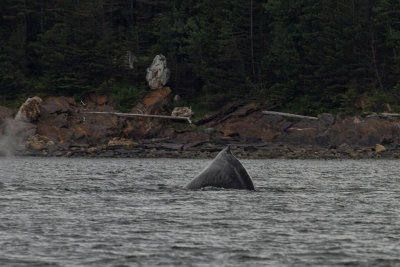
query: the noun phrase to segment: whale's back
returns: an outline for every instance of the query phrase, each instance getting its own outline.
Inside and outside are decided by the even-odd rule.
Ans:
[[[223,149],[211,163],[185,187],[189,189],[196,190],[205,187],[216,187],[237,189],[241,189],[254,190],[254,186],[250,177],[245,169],[237,158],[233,156],[230,150],[230,146],[226,147],[228,148]]]

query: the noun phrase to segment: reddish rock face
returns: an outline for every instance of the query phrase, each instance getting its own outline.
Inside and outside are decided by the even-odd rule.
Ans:
[[[98,105],[104,105],[108,103],[109,101],[108,97],[104,95],[92,94],[89,97],[89,99],[93,102]]]
[[[103,143],[112,138],[120,136],[122,127],[121,119],[115,116],[111,115],[92,115],[88,116],[85,116],[85,120],[78,124],[74,125],[72,127],[76,132],[86,136],[88,143],[92,145],[99,143]]]
[[[105,114],[86,114],[81,111],[89,107],[78,105],[72,98],[62,97],[49,97],[44,100],[40,107],[40,114],[34,124],[22,122],[15,123],[10,117],[14,114],[12,110],[0,107],[0,132],[4,132],[5,126],[1,124],[6,119],[13,123],[8,124],[7,135],[12,128],[19,135],[23,134],[23,138],[36,134],[49,138],[56,143],[63,144],[95,145],[106,144],[113,138],[127,138],[135,140],[167,137],[174,141],[192,144],[209,142],[214,143],[239,142],[247,143],[264,142],[279,143],[283,142],[289,145],[316,145],[320,147],[342,147],[360,148],[365,147],[373,149],[376,144],[383,144],[387,150],[398,147],[400,140],[400,119],[373,117],[364,118],[355,116],[333,116],[329,114],[321,114],[318,120],[296,119],[287,119],[283,116],[263,114],[259,105],[240,102],[230,103],[214,113],[203,118],[200,123],[205,130],[200,132],[200,127],[189,127],[184,123],[173,123],[169,120],[136,117],[132,118],[119,117]],[[147,114],[170,114],[169,97],[172,90],[167,87],[156,91],[149,92],[141,104],[137,105],[131,112]],[[96,104],[92,110],[99,111],[114,111],[111,105],[103,104]],[[103,102],[97,99],[97,103]]]
[[[161,114],[166,111],[169,101],[169,97],[171,93],[171,88],[169,87],[163,87],[163,88],[153,91],[152,91],[143,99],[142,103],[139,104],[133,108],[132,108],[131,112],[133,113],[154,114]]]
[[[143,139],[154,138],[158,136],[161,132],[163,127],[162,126],[161,122],[158,122],[160,121],[156,119],[142,118],[132,118],[127,119],[124,125],[122,132],[122,136],[126,138],[131,138],[136,140],[139,139]]]
[[[221,128],[218,129],[223,132],[224,136],[238,136],[244,140],[256,140],[271,141],[275,139],[279,134],[279,133],[267,124],[263,123],[263,119],[261,114],[257,112],[242,118],[231,118],[225,122]]]
[[[332,145],[339,146],[342,144],[347,144],[353,146],[374,146],[378,143],[385,143],[398,142],[400,134],[399,120],[393,120],[381,119],[376,117],[372,117],[364,119],[361,118],[349,117],[333,125],[323,134],[327,137]]]
[[[126,120],[125,125],[122,131],[124,137],[137,139],[146,138],[152,138],[156,137],[161,134],[163,129],[163,125],[164,121],[158,119],[150,118],[141,118],[130,118]],[[163,87],[163,88],[150,92],[144,99],[141,103],[135,106],[131,111],[132,113],[147,114],[157,115],[164,114],[169,114],[170,112],[168,109],[169,97],[171,93],[171,89],[168,87]]]
[[[95,144],[108,142],[108,140],[121,134],[122,127],[124,118],[122,119],[112,115],[94,114],[86,114],[77,112],[80,108],[72,98],[60,97],[49,97],[43,102],[41,115],[38,122],[38,134],[49,137],[53,140],[62,144],[66,142],[73,143]],[[113,111],[112,107],[106,106],[99,106],[98,111]]]
[[[101,143],[106,143],[110,139],[116,136],[119,136],[121,131],[121,124],[118,119],[114,116],[110,116],[106,119],[98,117],[102,115],[97,115],[97,119],[95,116],[89,116],[84,119],[86,120],[79,123],[71,123],[68,128],[64,127],[59,127],[47,124],[43,120],[38,126],[38,134],[46,136],[59,143],[62,144],[66,142],[75,143],[82,143],[86,144],[95,145]]]
[[[77,106],[73,98],[65,97],[47,97],[43,102],[41,106],[41,112],[49,114],[58,113],[68,112],[72,109]]]
[[[207,124],[212,125],[224,134],[224,138],[231,137],[238,137],[244,141],[271,141],[276,139],[280,133],[276,128],[280,128],[270,122],[268,116],[263,115],[259,106],[254,104],[243,105],[234,105],[230,104],[222,108],[224,116],[219,116]],[[277,121],[279,123],[283,120],[281,119]]]
[[[72,131],[70,128],[72,125],[72,119],[74,114],[77,107],[75,102],[72,98],[60,97],[47,97],[43,102],[41,109],[41,115],[38,121],[38,133],[41,135],[46,136],[57,142],[62,143],[66,142],[71,140],[72,136]]]
[[[62,144],[66,142],[71,142],[72,140],[73,134],[73,130],[65,128],[59,128],[55,126],[51,126],[43,124],[40,124],[38,127],[37,132],[39,135],[48,137],[52,140],[56,141],[58,143]]]

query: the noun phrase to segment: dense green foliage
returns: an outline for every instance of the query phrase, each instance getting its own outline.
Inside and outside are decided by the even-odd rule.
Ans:
[[[213,108],[219,107],[225,102],[242,98],[249,102],[276,103],[280,109],[305,114],[314,114],[322,112],[378,112],[386,110],[400,111],[400,0],[308,0],[253,0],[247,1],[229,0],[163,0],[53,0],[3,0],[0,4],[0,104],[33,95],[66,95],[80,97],[92,92],[101,92],[111,95],[120,108],[124,108],[135,102],[146,88],[145,71],[156,54],[165,54],[171,72],[170,86],[186,103]]]

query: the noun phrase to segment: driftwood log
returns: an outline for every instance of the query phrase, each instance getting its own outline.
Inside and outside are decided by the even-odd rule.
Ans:
[[[192,121],[187,117],[174,116],[160,115],[141,114],[135,113],[129,113],[111,112],[107,112],[89,111],[80,112],[83,114],[93,114],[112,115],[126,117],[140,117],[157,118],[164,119],[183,120],[184,120],[190,123],[188,124],[192,124]]]
[[[379,115],[386,117],[400,117],[400,113],[382,113]]]
[[[294,114],[280,112],[270,111],[262,111],[263,114],[270,115],[276,115],[281,116],[297,118],[302,119],[319,120],[318,119],[317,117],[306,116]]]

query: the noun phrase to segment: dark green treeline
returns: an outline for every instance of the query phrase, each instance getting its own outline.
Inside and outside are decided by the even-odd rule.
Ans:
[[[171,72],[171,88],[187,102],[200,104],[215,109],[225,102],[242,98],[250,102],[274,103],[282,110],[306,114],[314,114],[322,112],[377,112],[387,110],[400,111],[400,0],[240,0],[177,0],[173,1],[151,0],[2,0],[0,4],[0,102],[5,103],[36,94],[43,95],[66,95],[78,98],[92,92],[108,93],[122,107],[129,107],[146,88],[145,71],[156,54],[165,54]]]

